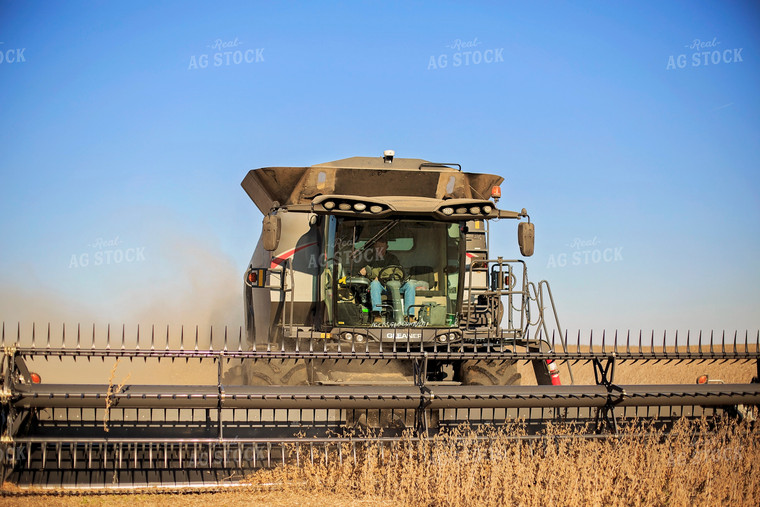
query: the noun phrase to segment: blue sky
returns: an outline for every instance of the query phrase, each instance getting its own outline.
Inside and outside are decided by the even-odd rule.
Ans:
[[[760,8],[749,2],[342,2],[224,2],[78,2],[56,3],[0,1],[0,120],[2,195],[0,202],[0,319],[173,323],[224,322],[239,326],[242,315],[240,279],[259,234],[261,217],[238,184],[249,169],[266,166],[308,165],[353,156],[379,156],[384,149],[396,149],[397,156],[461,163],[467,171],[500,173],[505,179],[500,207],[529,210],[537,232],[536,252],[528,264],[531,277],[550,280],[564,326],[571,329],[757,329],[760,321],[760,197],[760,116],[759,87]],[[517,256],[515,223],[494,224],[492,254]],[[96,252],[131,251],[132,261],[94,263]],[[490,62],[464,64],[464,50],[493,55]],[[214,54],[231,50],[230,64],[214,65]],[[15,49],[23,49],[23,62],[7,62]],[[205,69],[197,65],[202,54],[210,59]],[[252,60],[233,61],[235,50]]]

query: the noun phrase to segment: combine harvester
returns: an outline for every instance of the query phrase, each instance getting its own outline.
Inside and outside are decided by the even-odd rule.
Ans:
[[[760,384],[616,385],[615,366],[621,362],[667,361],[677,366],[689,362],[758,362],[758,337],[674,338],[615,336],[595,344],[588,336],[569,347],[559,324],[547,282],[531,283],[524,260],[493,257],[489,249],[489,223],[501,219],[515,220],[521,256],[533,254],[534,228],[526,211],[498,210],[501,176],[463,172],[458,164],[440,164],[417,159],[396,159],[390,150],[382,158],[353,158],[307,167],[276,167],[251,170],[241,184],[264,216],[261,237],[244,277],[245,330],[228,334],[227,328],[201,336],[198,330],[135,330],[72,330],[2,328],[2,476],[18,486],[119,488],[232,484],[256,468],[303,460],[356,459],[356,450],[368,441],[392,447],[403,437],[420,438],[461,425],[497,425],[523,420],[529,435],[540,432],[547,420],[580,426],[590,434],[612,434],[631,420],[654,420],[665,430],[678,418],[742,417],[748,406],[760,403]],[[151,373],[143,384],[98,377],[93,383],[46,383],[50,368],[66,368],[80,382],[88,381],[87,370],[119,361]],[[572,364],[594,363],[596,385],[574,385]],[[536,381],[521,379],[516,365],[531,362]],[[560,385],[559,364],[567,385]]]

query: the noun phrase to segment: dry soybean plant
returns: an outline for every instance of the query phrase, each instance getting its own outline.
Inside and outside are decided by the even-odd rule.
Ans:
[[[131,376],[131,372],[114,388],[114,380],[117,368],[122,358],[118,358],[115,362],[112,368],[109,376],[108,387],[106,395],[105,410],[104,414],[103,427],[105,432],[109,431],[108,423],[110,416],[110,410],[114,402],[113,394],[120,392],[130,377]]]
[[[333,494],[348,495],[363,501],[390,501],[407,505],[467,506],[480,505],[760,505],[760,427],[747,423],[721,422],[717,430],[707,433],[705,424],[696,427],[683,420],[666,435],[652,427],[642,431],[641,425],[631,425],[612,438],[584,439],[580,431],[561,427],[549,427],[542,439],[522,440],[514,437],[526,434],[521,426],[473,430],[463,427],[442,435],[420,439],[407,438],[393,446],[378,443],[365,446],[355,457],[349,443],[342,450],[342,462],[336,453],[327,460],[292,459],[291,464],[251,476],[251,483],[276,482],[292,493],[307,495]],[[300,451],[292,448],[291,455]]]

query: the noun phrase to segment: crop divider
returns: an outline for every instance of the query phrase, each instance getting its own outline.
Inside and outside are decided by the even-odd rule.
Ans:
[[[425,383],[427,378],[428,364],[428,353],[424,352],[422,356],[414,359],[414,380],[415,384],[420,390],[420,401],[419,405],[415,410],[415,430],[418,435],[428,434],[428,422],[426,414],[428,406],[431,404],[431,391]]]
[[[222,412],[225,396],[225,391],[222,382],[223,374],[224,352],[220,352],[217,356],[217,385],[218,391],[217,410],[218,437],[220,442],[223,441],[223,421]]]
[[[596,385],[600,385],[605,387],[607,391],[607,399],[606,404],[602,407],[598,408],[595,420],[595,428],[597,433],[607,430],[613,433],[617,433],[618,426],[614,410],[616,405],[622,402],[625,396],[625,390],[614,384],[614,378],[616,359],[614,354],[603,359],[595,358],[593,360],[594,373]],[[604,359],[605,365],[601,364]]]

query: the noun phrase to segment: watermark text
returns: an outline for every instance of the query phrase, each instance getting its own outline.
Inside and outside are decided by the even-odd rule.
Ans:
[[[483,43],[476,38],[469,40],[456,39],[450,43],[444,46],[454,52],[452,53],[447,52],[436,55],[431,55],[428,60],[427,70],[437,70],[444,69],[448,67],[458,67],[474,65],[500,63],[504,63],[504,58],[503,54],[504,48],[479,48]]]
[[[6,49],[4,42],[0,42],[0,65],[4,64],[25,63],[26,61],[24,53],[27,48],[10,48]]]
[[[122,246],[124,242],[117,235],[116,237],[107,239],[100,237],[95,240],[86,246],[91,250],[81,253],[71,255],[69,263],[69,269],[84,268],[92,266],[116,265],[124,263],[127,264],[145,261],[145,247],[126,247]]]
[[[686,52],[676,55],[670,55],[667,61],[666,70],[684,69],[688,66],[693,67],[703,67],[711,65],[727,64],[743,62],[742,52],[744,48],[721,48],[721,42],[715,37],[711,40],[707,40],[695,39],[683,47],[691,52],[687,56]]]
[[[237,37],[232,40],[216,39],[206,46],[211,52],[195,55],[191,55],[188,66],[188,70],[196,70],[205,69],[211,67],[224,67],[235,65],[261,63],[265,61],[264,56],[264,48],[250,48],[246,49],[240,46],[244,45]]]
[[[608,247],[604,247],[601,240],[596,236],[590,239],[575,238],[565,245],[572,251],[549,255],[546,268],[561,268],[569,266],[576,266],[605,263],[619,262],[623,260],[622,250],[623,246]]]

